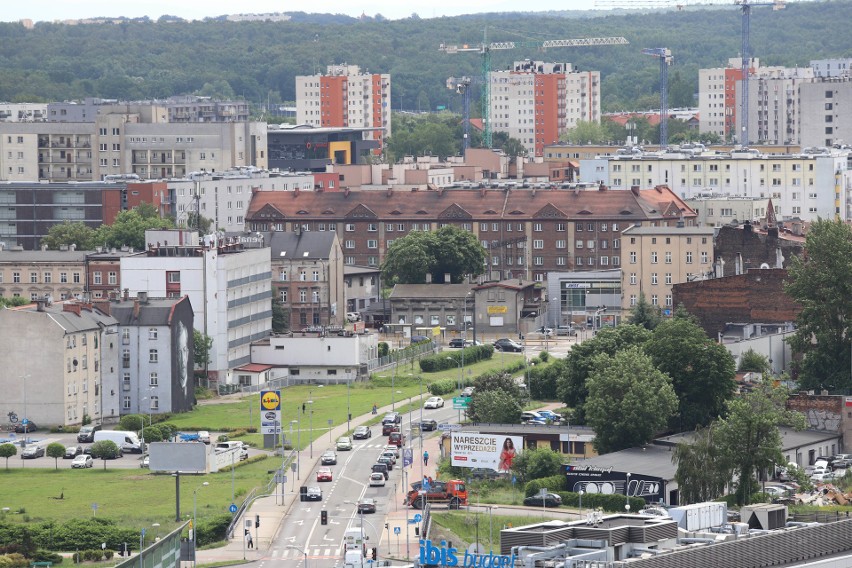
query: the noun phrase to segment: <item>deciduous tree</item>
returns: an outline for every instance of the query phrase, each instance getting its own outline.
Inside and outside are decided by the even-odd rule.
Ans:
[[[698,429],[690,440],[679,443],[672,453],[672,461],[677,467],[675,477],[679,487],[680,501],[684,505],[714,500],[724,493],[725,488],[732,478],[732,468],[727,455],[718,444],[715,424]]]
[[[637,304],[631,310],[631,314],[628,323],[641,326],[649,330],[653,331],[661,321],[659,309],[653,306],[648,302],[644,292],[640,292]]]
[[[62,246],[76,245],[77,250],[93,250],[96,245],[95,239],[96,231],[82,222],[72,222],[66,221],[61,223],[51,226],[46,236],[42,238],[41,244],[46,246],[52,250],[57,250]]]
[[[0,458],[6,458],[6,468],[8,471],[8,459],[13,456],[17,454],[17,450],[16,446],[10,443],[0,444]]]
[[[90,452],[93,459],[102,459],[104,470],[106,469],[106,460],[110,459],[114,459],[118,457],[120,450],[116,443],[111,440],[102,440],[94,443],[90,448]]]
[[[54,458],[55,462],[55,469],[58,470],[58,459],[64,458],[65,454],[65,446],[58,442],[53,442],[46,447],[46,453],[48,457]]]
[[[514,459],[512,463],[512,471],[518,478],[524,482],[562,474],[564,457],[559,453],[554,451],[549,448],[536,448],[534,449],[526,449],[518,454]]]
[[[594,356],[593,369],[588,379],[588,397],[585,404],[587,423],[596,431],[594,446],[599,453],[611,452],[647,443],[666,426],[668,419],[677,410],[677,399],[669,377],[655,368],[651,359],[638,345],[619,350],[613,357],[603,353]]]
[[[852,344],[852,229],[842,221],[819,220],[811,225],[805,241],[805,254],[801,257],[792,257],[785,292],[803,307],[796,320],[797,329],[789,341],[793,351],[804,356],[798,365],[799,375],[799,386],[804,389],[823,389],[834,390],[852,387],[850,368],[850,351]]]
[[[514,424],[518,423],[523,408],[517,396],[498,388],[482,392],[474,391],[467,409],[467,414],[470,419],[475,422],[506,424]]]
[[[462,282],[467,275],[476,276],[483,273],[486,256],[485,250],[472,232],[448,225],[435,232],[412,232],[404,237],[395,240],[387,252],[382,268],[383,281],[389,283],[425,283],[426,273],[432,274],[433,282],[444,283],[444,274],[449,274],[453,283]]]

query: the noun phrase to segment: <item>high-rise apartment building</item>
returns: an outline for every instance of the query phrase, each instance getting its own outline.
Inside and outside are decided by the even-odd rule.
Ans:
[[[493,132],[505,132],[511,137],[520,140],[532,155],[543,156],[544,146],[557,142],[560,135],[577,125],[578,121],[595,122],[600,121],[600,73],[596,71],[581,72],[573,70],[570,63],[550,63],[526,60],[514,63],[512,69],[507,71],[492,71],[490,75],[491,87],[490,114]]]
[[[389,74],[378,74],[362,73],[358,65],[328,65],[326,75],[296,76],[296,115],[297,123],[320,127],[382,128],[382,131],[376,131],[366,135],[381,142],[391,134],[391,79]],[[381,148],[375,149],[375,153],[381,153]]]

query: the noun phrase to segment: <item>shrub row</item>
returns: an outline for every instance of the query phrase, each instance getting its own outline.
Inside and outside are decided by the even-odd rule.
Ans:
[[[0,522],[0,547],[9,547],[16,544],[22,553],[31,554],[38,548],[60,550],[77,550],[100,549],[101,543],[106,543],[107,547],[115,551],[122,542],[138,542],[140,537],[139,530],[117,526],[112,520],[99,518],[90,518],[86,519],[72,519],[62,523],[48,522],[24,525],[7,522]]]
[[[103,560],[111,560],[114,555],[114,551],[110,549],[91,549],[75,552],[72,556],[72,561],[75,563],[79,563],[84,561],[99,562]]]
[[[603,511],[616,513],[625,511],[626,500],[624,495],[616,494],[604,494],[594,493],[592,494],[583,494],[582,499],[583,509],[594,509],[601,508]],[[556,492],[562,497],[563,505],[571,507],[579,507],[580,495],[576,493],[565,491]],[[629,500],[631,512],[636,512],[645,507],[646,503],[644,499],[635,497],[631,497]]]
[[[29,562],[22,554],[16,553],[0,555],[0,568],[25,568],[29,566]]]
[[[556,493],[567,490],[567,478],[563,475],[557,475],[529,481],[525,485],[525,496],[528,497],[537,494],[541,488],[547,489],[550,492]]]
[[[428,385],[428,391],[433,395],[443,395],[451,393],[457,388],[458,381],[452,379],[440,379]]]
[[[232,517],[229,513],[215,516],[211,519],[199,522],[197,529],[197,544],[199,547],[227,539],[226,531],[231,521]],[[242,530],[238,526],[236,530]]]
[[[235,468],[258,462],[267,459],[269,456],[265,454],[261,454],[259,455],[253,456],[243,461],[236,462],[233,467]],[[219,469],[220,472],[227,472],[231,470],[232,466],[228,465]]]
[[[462,363],[462,357],[465,364],[471,364],[483,360],[489,359],[493,356],[494,350],[493,346],[489,345],[481,345],[479,346],[473,346],[455,351],[449,354],[445,351],[437,354],[421,358],[419,362],[422,371],[430,373],[457,367]]]

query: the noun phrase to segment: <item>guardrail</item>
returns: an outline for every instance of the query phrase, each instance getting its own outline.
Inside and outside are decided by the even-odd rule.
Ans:
[[[237,511],[226,529],[226,534],[228,539],[232,538],[235,527],[255,495],[257,490],[256,489],[252,489],[240,505]]]
[[[423,511],[422,530],[421,532],[422,534],[421,538],[428,541],[431,527],[431,510],[432,504],[428,502],[424,507]]]

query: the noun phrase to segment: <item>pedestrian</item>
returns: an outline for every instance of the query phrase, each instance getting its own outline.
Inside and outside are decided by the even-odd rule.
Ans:
[[[372,408],[372,414],[375,415],[377,414],[377,405],[375,402]]]
[[[429,455],[428,451],[424,451],[423,456],[424,465],[427,466],[428,466]]]
[[[306,403],[303,402],[302,407],[302,413],[305,414],[306,408]]]
[[[249,549],[253,549],[253,540],[249,529],[245,529],[245,533],[247,537],[247,545]]]

